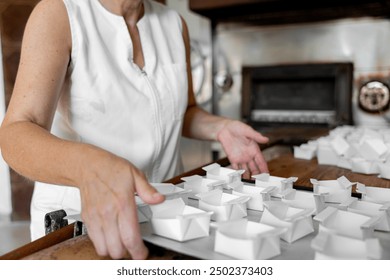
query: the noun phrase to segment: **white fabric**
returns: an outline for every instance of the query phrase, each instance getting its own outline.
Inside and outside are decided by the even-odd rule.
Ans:
[[[185,50],[182,34],[181,19],[177,13],[154,1],[144,0],[145,14],[137,23],[146,66],[141,70],[133,61],[133,52],[131,39],[124,18],[114,14],[105,9],[98,0],[64,0],[70,22],[72,37],[72,46],[71,63],[52,129],[52,133],[63,138],[93,144],[129,160],[144,172],[150,182],[160,182],[179,173],[181,165],[179,150],[183,116],[187,105],[187,84]],[[43,234],[43,217],[47,212],[63,209],[69,214],[80,211],[79,189],[36,183],[31,209],[33,240]]]

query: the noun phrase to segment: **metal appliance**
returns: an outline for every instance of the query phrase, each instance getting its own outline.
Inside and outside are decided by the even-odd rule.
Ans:
[[[282,123],[290,123],[311,122],[318,123],[322,119],[328,118],[332,125],[347,123],[353,123],[357,125],[375,127],[388,127],[390,118],[389,103],[390,67],[390,53],[388,49],[390,42],[390,19],[365,17],[353,19],[351,18],[311,23],[262,26],[233,23],[220,23],[216,28],[214,40],[217,52],[223,52],[223,56],[215,53],[216,68],[220,71],[221,66],[226,65],[226,59],[220,62],[219,57],[224,57],[228,59],[229,70],[233,80],[232,86],[229,91],[216,90],[214,98],[218,114],[239,119],[243,117],[252,121],[260,121],[268,125],[273,121],[278,125]],[[314,121],[311,115],[302,114],[298,112],[299,106],[294,109],[294,99],[289,99],[290,103],[278,103],[282,107],[277,110],[269,110],[260,103],[262,111],[248,112],[248,106],[254,106],[253,101],[258,103],[266,97],[255,100],[249,99],[246,95],[248,85],[245,76],[248,71],[255,73],[260,71],[270,79],[279,79],[285,65],[315,65],[319,66],[326,64],[342,65],[351,64],[352,68],[350,82],[351,94],[349,99],[351,116],[341,116],[340,113],[346,109],[348,114],[348,105],[344,104],[345,108],[337,107],[334,116],[321,116]],[[310,104],[316,110],[318,105],[324,105],[325,92],[318,90],[305,100],[305,110],[310,110]],[[282,89],[277,93],[275,85],[262,88],[261,79],[254,82],[257,88],[262,90],[268,97],[276,98],[277,94],[283,96]],[[310,93],[302,93],[302,87],[295,92],[303,98]],[[296,69],[290,71],[292,80],[300,70]],[[328,98],[340,98],[339,94],[335,92]],[[336,81],[342,79],[335,76]],[[288,110],[282,108],[289,105]],[[320,103],[313,102],[314,98]],[[271,78],[273,72],[275,77]]]

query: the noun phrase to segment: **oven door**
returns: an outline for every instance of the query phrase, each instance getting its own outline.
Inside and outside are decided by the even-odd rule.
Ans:
[[[312,63],[310,64],[278,65],[255,67],[243,67],[242,110],[242,119],[256,127],[263,127],[287,125],[300,126],[322,126],[333,127],[345,124],[353,124],[351,111],[353,63],[330,63],[322,64]]]

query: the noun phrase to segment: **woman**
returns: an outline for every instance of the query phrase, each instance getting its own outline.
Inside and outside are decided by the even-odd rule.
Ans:
[[[179,143],[181,135],[198,139],[220,141],[233,167],[247,170],[246,177],[251,173],[268,172],[267,167],[257,143],[266,143],[268,139],[242,123],[209,114],[197,107],[192,90],[189,54],[189,36],[185,22],[173,11],[162,5],[149,0],[43,0],[36,6],[27,24],[23,41],[20,65],[13,94],[1,129],[0,140],[3,156],[12,168],[29,179],[36,181],[31,207],[31,230],[33,239],[42,236],[44,215],[52,210],[65,209],[68,214],[81,212],[90,237],[99,255],[120,258],[128,252],[135,259],[145,259],[148,253],[140,235],[134,193],[138,194],[146,203],[155,204],[160,203],[165,199],[147,182],[160,182],[178,174],[180,166]]]

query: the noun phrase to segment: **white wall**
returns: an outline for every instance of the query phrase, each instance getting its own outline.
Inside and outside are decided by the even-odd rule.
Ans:
[[[0,215],[7,215],[12,212],[11,191],[9,169],[7,165],[4,161],[1,155],[1,148],[0,150]],[[4,84],[3,63],[2,56],[1,41],[0,37],[0,124],[4,118],[5,110],[5,101]]]

